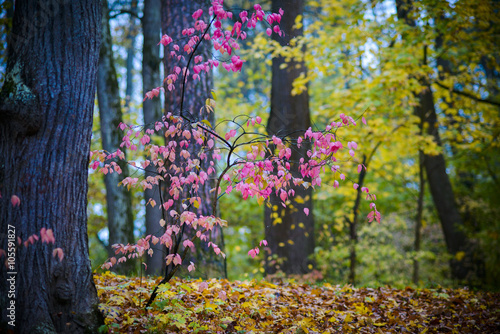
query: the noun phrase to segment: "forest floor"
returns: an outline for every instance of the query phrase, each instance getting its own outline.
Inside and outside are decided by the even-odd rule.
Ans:
[[[101,303],[99,307],[105,317],[105,326],[101,327],[103,333],[290,333],[298,334],[311,333],[500,333],[500,293],[474,292],[467,289],[394,289],[389,287],[375,288],[354,288],[350,286],[336,286],[325,283],[312,285],[289,282],[273,283],[265,281],[191,280],[174,279],[160,287],[158,296],[149,309],[144,307],[154,288],[162,280],[120,276],[108,272],[94,275]]]

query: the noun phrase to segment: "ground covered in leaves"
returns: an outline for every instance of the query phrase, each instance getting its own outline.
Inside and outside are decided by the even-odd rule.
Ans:
[[[466,289],[429,289],[357,288],[346,286],[297,284],[288,282],[277,284],[265,281],[191,280],[174,279],[160,288],[160,292],[151,308],[143,308],[153,289],[161,279],[129,278],[108,273],[94,275],[101,303],[99,307],[105,317],[105,325],[101,328],[103,333],[291,333],[299,334],[306,333],[500,333],[500,293],[473,292]]]

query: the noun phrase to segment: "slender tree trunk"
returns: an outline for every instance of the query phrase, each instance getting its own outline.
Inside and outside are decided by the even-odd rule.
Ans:
[[[206,98],[210,97],[210,90],[213,86],[212,73],[200,73],[200,81],[188,79],[185,86],[184,98],[182,98],[182,77],[177,81],[175,90],[171,92],[166,89],[164,113],[171,112],[175,115],[180,115],[181,112],[189,118],[201,120],[205,119],[214,125],[214,114],[204,109],[200,112],[205,103]],[[162,32],[169,35],[174,40],[174,44],[184,45],[185,38],[182,34],[183,29],[194,26],[193,13],[201,7],[204,11],[202,18],[207,24],[209,20],[207,2],[200,0],[187,1],[177,0],[162,0]],[[205,277],[218,277],[225,276],[225,261],[214,253],[211,247],[207,247],[207,242],[197,243],[195,253],[192,257],[197,264],[197,271],[194,275]],[[212,198],[209,190],[213,187],[213,182],[207,182],[198,189],[198,194],[201,198],[201,203],[196,213],[206,216],[217,214],[212,209]],[[164,70],[165,76],[173,72],[174,65],[183,68],[187,65],[188,56],[179,61],[169,56],[173,45],[169,45],[164,54]],[[221,227],[212,229],[210,240],[223,250],[223,237]],[[204,61],[208,60],[211,56],[211,50],[203,42],[195,53],[202,56]],[[201,148],[198,144],[191,143],[188,150],[192,158],[196,158]],[[200,162],[200,169],[206,171],[210,165],[211,155],[207,159]],[[179,155],[180,149],[176,153],[177,160],[173,163],[179,166],[185,162]],[[183,198],[189,197],[190,189],[183,189]],[[186,237],[190,237],[194,231],[186,228]],[[191,62],[190,73],[194,73],[192,68],[195,62]],[[189,264],[189,258],[184,262]],[[184,211],[179,208],[178,212]],[[189,274],[193,276],[193,272]]]
[[[98,300],[89,260],[87,230],[87,176],[100,39],[101,7],[99,1],[84,0],[78,1],[17,0],[8,52],[8,60],[5,83],[0,94],[0,238],[0,249],[8,250],[8,231],[12,231],[16,238],[27,239],[30,235],[38,234],[42,228],[53,229],[55,244],[42,243],[40,239],[30,246],[16,246],[14,268],[4,268],[5,259],[1,254],[0,287],[0,306],[2,314],[0,332],[7,332],[7,328],[18,333],[95,333],[103,317],[97,309]],[[15,328],[6,324],[7,307],[15,300]],[[58,246],[65,252],[62,261],[52,256],[52,250]],[[7,290],[12,287],[6,278],[13,279],[16,294],[15,299],[8,297]],[[13,207],[10,199],[15,194],[21,201],[19,206]]]
[[[266,205],[264,222],[265,228],[265,237],[269,244],[270,253],[266,259],[266,274],[274,274],[278,269],[287,274],[301,274],[309,272],[313,267],[309,257],[314,251],[314,222],[312,208],[312,188],[306,189],[299,187],[295,189],[296,199],[300,198],[302,203],[292,200],[286,208],[281,207],[280,198],[273,193],[270,197],[268,205]],[[273,58],[272,67],[271,108],[267,128],[268,134],[280,137],[286,136],[293,141],[298,137],[298,130],[305,130],[310,127],[309,98],[307,90],[298,95],[291,95],[293,81],[307,71],[303,62],[293,61],[286,63],[283,57]],[[273,33],[273,38],[282,45],[287,45],[292,37],[303,35],[303,29],[292,29],[296,17],[303,14],[304,6],[304,0],[287,1],[283,0],[272,0],[272,12],[278,12],[281,7],[287,12],[280,25],[285,34],[282,38]],[[292,173],[295,177],[299,175],[296,162],[302,157],[306,156],[308,145],[304,145],[299,148],[292,144]],[[309,208],[310,212],[308,217],[304,212],[303,208]],[[282,69],[281,64],[287,64],[286,68]]]
[[[412,278],[415,285],[419,285],[419,262],[418,258],[421,247],[421,234],[422,224],[423,210],[425,187],[424,164],[425,157],[423,152],[419,149],[419,190],[417,206],[417,212],[415,222],[415,237],[414,242],[415,258],[413,261],[413,273]]]
[[[119,150],[123,135],[118,125],[122,122],[122,114],[118,83],[112,49],[112,42],[109,23],[109,12],[107,0],[102,0],[102,39],[97,77],[97,94],[99,107],[101,134],[102,145],[103,149],[111,153]],[[128,176],[128,166],[125,159],[116,161],[122,170],[121,176],[116,172],[111,172],[103,176],[105,180],[109,238],[108,253],[110,257],[116,256],[111,246],[118,243],[125,244],[134,243],[134,226],[131,194],[126,187],[121,187],[117,184],[124,178]],[[124,274],[133,268],[133,261],[128,261],[115,268]]]
[[[148,91],[160,85],[161,81],[160,76],[160,59],[158,41],[159,43],[161,32],[161,0],[145,0],[142,21],[144,42],[143,43],[143,66],[142,70],[143,82],[143,96]],[[158,206],[161,202],[159,194],[159,187],[153,187],[153,189],[146,189],[144,192],[145,204],[152,200],[159,204],[153,208],[151,205],[146,205],[145,223],[146,227],[146,235],[162,235],[164,230],[159,223],[162,218],[161,210]],[[146,99],[143,103],[143,112],[144,122],[147,128],[154,128],[154,122],[161,120],[161,102],[159,98],[154,99]],[[146,261],[147,266],[146,273],[149,275],[160,275],[164,269],[164,248],[157,245],[153,246],[154,252],[152,256],[147,256]],[[146,178],[150,176],[154,178],[154,167],[150,165],[146,169]]]
[[[357,229],[359,212],[359,207],[361,203],[361,199],[362,193],[361,189],[364,185],[364,182],[366,174],[366,170],[363,168],[359,174],[357,183],[358,185],[357,193],[355,203],[353,209],[353,221],[348,220],[349,229],[350,247],[350,263],[348,282],[353,285],[356,283],[356,265],[357,263],[356,248],[358,241]],[[363,160],[362,164],[367,167],[367,162],[366,155],[363,155]]]
[[[137,18],[132,14],[130,17],[130,22],[128,27],[128,31],[126,39],[128,44],[127,47],[126,72],[126,85],[125,108],[127,112],[129,108],[134,86],[133,83],[135,48],[136,37],[138,28],[136,22]],[[137,0],[133,0],[131,3],[131,12],[137,14]]]
[[[446,171],[446,162],[442,153],[437,155],[432,155],[424,154],[424,165],[433,201],[438,213],[446,243],[447,249],[450,254],[454,258],[450,261],[453,278],[461,280],[469,278],[472,274],[470,266],[467,261],[462,261],[458,255],[459,252],[470,253],[468,249],[470,245],[463,230],[464,224],[457,205],[455,199],[449,176]],[[415,114],[421,119],[424,124],[424,130],[425,134],[432,136],[437,145],[442,148],[442,145],[439,134],[437,117],[432,90],[428,83],[424,83],[424,87],[422,91],[417,94],[419,106],[415,108]],[[397,11],[398,19],[406,21],[404,22],[413,27],[417,24],[409,15],[412,10],[412,0],[396,0]],[[424,65],[426,60],[424,55]]]

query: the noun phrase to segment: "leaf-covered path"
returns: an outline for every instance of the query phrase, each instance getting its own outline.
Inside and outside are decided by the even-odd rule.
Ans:
[[[344,287],[325,284],[319,286],[291,283],[275,284],[265,281],[191,280],[175,279],[159,288],[161,292],[151,308],[146,311],[143,306],[155,285],[160,279],[155,280],[118,276],[109,273],[94,275],[101,303],[100,308],[104,315],[107,328],[111,333],[461,333],[500,333],[500,294],[472,292],[466,289],[426,289],[360,288]]]

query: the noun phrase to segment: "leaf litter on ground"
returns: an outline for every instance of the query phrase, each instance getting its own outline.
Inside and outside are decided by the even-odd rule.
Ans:
[[[388,287],[372,288],[355,288],[349,285],[342,286],[325,283],[312,285],[290,282],[273,283],[265,280],[229,281],[225,279],[189,280],[175,278],[160,287],[158,296],[149,309],[144,307],[154,287],[160,282],[161,278],[126,277],[107,272],[94,275],[100,301],[99,307],[105,318],[105,325],[101,328],[104,333],[321,333],[500,333],[500,293],[474,292],[467,289],[415,289],[408,287],[404,289],[396,289]]]

